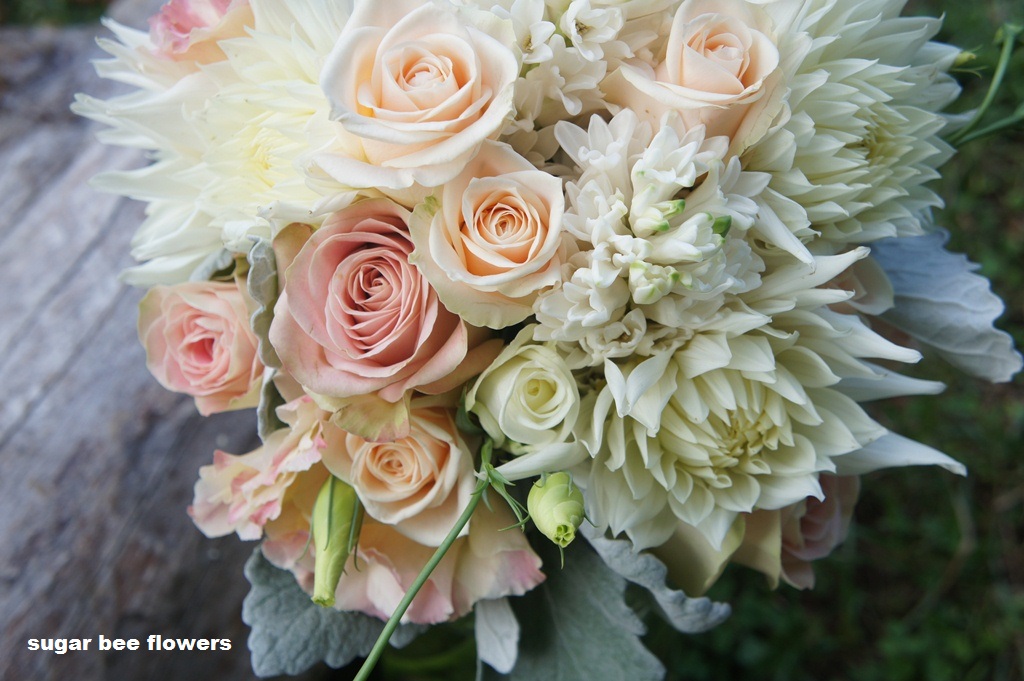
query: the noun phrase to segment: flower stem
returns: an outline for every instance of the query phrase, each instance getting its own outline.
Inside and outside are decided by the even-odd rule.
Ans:
[[[1017,125],[1024,122],[1024,105],[1019,110],[1012,115],[995,122],[979,130],[963,136],[958,136],[957,141],[958,147],[968,143],[997,133],[1003,130]]]
[[[490,484],[489,478],[484,477],[477,485],[466,507],[448,534],[419,574],[386,624],[362,666],[354,681],[366,681],[374,668],[403,616],[418,593],[471,518],[483,494]],[[491,442],[486,440],[481,451],[482,460],[481,469],[483,471],[489,462],[491,451]]]
[[[977,138],[977,136],[969,136],[970,132],[978,126],[992,104],[1003,82],[1017,38],[1022,33],[1022,27],[1014,24],[1004,24],[1002,28],[1003,42],[999,60],[992,81],[984,99],[975,114],[965,127],[960,129],[949,138],[949,142],[956,146],[960,146],[967,142]]]

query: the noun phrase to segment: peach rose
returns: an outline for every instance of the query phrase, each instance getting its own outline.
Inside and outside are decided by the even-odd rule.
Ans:
[[[245,28],[253,24],[253,15],[248,0],[171,0],[161,7],[160,12],[149,19],[150,36],[158,54],[175,61],[190,61],[199,64],[207,64],[223,60],[227,57],[217,43],[222,40],[246,35]]]
[[[322,451],[326,445],[324,434],[332,428],[327,421],[330,415],[319,409],[310,397],[304,397],[277,408],[277,415],[289,426],[273,432],[261,447],[247,454],[235,456],[218,450],[214,456],[214,464],[200,468],[200,477],[195,486],[194,500],[188,511],[198,528],[208,537],[218,537],[235,531],[242,540],[260,539],[266,524],[280,516],[287,491],[299,474],[307,471],[321,460]],[[318,475],[321,484],[325,475]]]
[[[430,624],[456,619],[468,613],[477,601],[524,594],[544,580],[540,558],[532,551],[523,533],[515,529],[501,531],[516,522],[509,509],[499,501],[491,512],[481,503],[469,524],[469,535],[457,540],[435,569],[402,618],[403,622]],[[337,588],[335,607],[341,610],[356,610],[381,619],[389,618],[435,549],[416,543],[392,527],[367,518],[362,526],[356,556],[351,557]]]
[[[412,408],[409,435],[393,442],[375,443],[351,434],[342,434],[325,452],[324,463],[331,472],[354,488],[368,515],[383,523],[394,526],[396,530],[420,544],[438,547],[448,533],[469,501],[476,483],[472,455],[459,433],[448,409],[436,408]]]
[[[358,4],[321,72],[321,86],[332,107],[332,116],[352,138],[340,137],[345,153],[321,156],[317,161],[328,174],[347,186],[401,189],[417,184],[429,187],[441,185],[458,174],[487,138],[496,138],[513,109],[513,87],[520,67],[510,47],[513,40],[510,22],[507,27],[489,12],[479,16],[498,34],[506,28],[510,39],[504,43],[466,21],[477,15],[470,8],[458,8],[444,0],[390,0]]]
[[[781,105],[781,87],[780,54],[773,37],[773,22],[767,13],[755,3],[742,0],[686,0],[675,14],[663,60],[652,70],[647,66],[623,65],[602,84],[610,103],[634,109],[656,124],[667,111],[679,111],[688,128],[703,124],[707,126],[707,136],[726,135],[732,139],[732,153],[738,153],[764,135]]]
[[[507,145],[488,142],[461,174],[443,186],[439,208],[434,200],[429,200],[414,213],[409,229],[416,247],[413,259],[430,281],[444,304],[472,324],[498,329],[523,321],[532,311],[532,304],[540,290],[558,283],[568,244],[561,227],[564,199],[561,181],[548,173],[539,171]]]
[[[449,390],[484,367],[494,354],[468,353],[471,342],[480,336],[442,305],[426,279],[408,260],[413,248],[407,229],[408,211],[389,200],[363,200],[334,214],[298,248],[296,242],[306,238],[308,231],[287,228],[277,237],[275,251],[298,251],[285,274],[285,281],[268,335],[286,371],[331,411],[342,411],[337,423],[344,428],[374,440],[394,439],[408,435],[408,397],[411,390],[434,394]]]
[[[258,341],[249,326],[245,299],[235,283],[205,282],[189,282],[172,286],[156,286],[140,302],[138,333],[147,355],[147,366],[160,383],[170,390],[194,396],[199,413],[206,415],[223,411],[256,406],[264,368],[257,356]]]

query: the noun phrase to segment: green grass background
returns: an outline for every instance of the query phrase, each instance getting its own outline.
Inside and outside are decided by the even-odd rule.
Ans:
[[[735,612],[729,622],[706,635],[682,637],[653,623],[647,642],[666,662],[672,679],[688,680],[849,681],[1018,681],[1024,676],[1024,380],[993,386],[963,376],[930,356],[913,374],[947,382],[949,388],[943,396],[889,401],[876,410],[877,417],[894,430],[940,449],[967,464],[971,474],[964,480],[936,468],[903,469],[867,475],[850,538],[834,555],[816,566],[818,585],[814,591],[769,590],[760,574],[731,567],[709,595],[732,603]],[[979,263],[1008,308],[999,324],[1024,348],[1024,128],[969,144],[945,169],[939,192],[948,200],[937,221],[952,232],[950,247]],[[982,3],[911,0],[905,13],[947,15],[940,39],[976,51],[983,78],[962,74],[965,92],[955,111],[979,104],[999,53],[993,41],[995,28],[1004,21],[1024,22],[1022,0],[987,0]],[[62,23],[94,19],[102,10],[103,0],[0,0],[0,23]],[[1024,99],[1024,47],[1019,46],[991,120],[1007,114]],[[440,628],[423,648],[458,644],[459,629]],[[380,678],[409,678],[409,667],[397,660],[380,668]],[[473,655],[465,647],[443,663]],[[427,673],[422,657],[411,665]]]

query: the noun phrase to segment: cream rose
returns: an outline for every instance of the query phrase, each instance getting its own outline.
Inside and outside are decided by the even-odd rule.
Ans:
[[[568,246],[561,224],[565,205],[561,181],[548,173],[539,171],[507,145],[488,142],[461,174],[444,186],[438,207],[435,199],[429,199],[416,210],[410,223],[410,232],[416,248],[412,258],[428,278],[446,307],[474,325],[500,329],[522,321],[532,313],[532,304],[541,289],[557,284]]]
[[[420,544],[437,547],[454,525],[471,497],[475,484],[472,454],[460,435],[448,410],[441,408],[412,408],[409,435],[393,442],[381,443],[371,442],[352,434],[343,434],[330,440],[323,456],[324,463],[333,474],[354,487],[368,515],[383,523],[394,526],[396,530]]]
[[[498,469],[507,479],[516,480],[555,470],[567,469],[586,458],[586,449],[572,437],[580,409],[580,397],[575,378],[558,353],[549,346],[531,342],[534,326],[526,326],[478,378],[465,395],[465,408],[478,417],[481,425],[497,446],[518,456],[514,459],[501,465]]]
[[[547,346],[531,343],[533,327],[525,327],[479,377],[465,396],[466,410],[477,415],[483,428],[499,447],[508,447],[515,451],[521,444],[533,447],[566,441],[570,435],[578,417],[580,399],[575,378],[556,351]]]
[[[707,137],[725,135],[732,139],[731,152],[740,153],[764,134],[781,105],[780,53],[775,41],[772,18],[755,3],[742,0],[687,0],[679,8],[674,17],[664,57],[653,70],[647,65],[623,65],[602,84],[610,103],[634,109],[656,124],[667,111],[678,111],[688,127],[707,125]]]
[[[138,326],[139,337],[146,350],[148,368],[162,385],[170,390],[194,396],[199,413],[205,415],[230,410],[256,406],[263,369],[257,354],[258,341],[249,326],[245,298],[235,283],[205,282],[188,282],[172,286],[157,286],[150,290],[140,303]]]
[[[477,334],[441,304],[427,280],[407,259],[413,248],[407,230],[408,211],[385,199],[361,201],[330,216],[314,234],[298,226],[281,231],[274,243],[277,253],[296,253],[285,274],[284,288],[277,302],[269,337],[286,371],[332,411],[343,410],[338,424],[371,439],[395,439],[408,433],[408,397],[411,390],[438,394],[454,387],[484,367],[493,355],[467,354]]]
[[[316,160],[324,171],[346,186],[400,189],[417,184],[429,187],[441,185],[458,174],[487,138],[496,138],[513,109],[513,86],[520,68],[512,49],[511,22],[507,26],[488,13],[480,14],[494,32],[508,38],[505,43],[473,25],[469,20],[478,14],[468,8],[457,8],[445,0],[389,0],[358,3],[321,72],[321,86],[332,108],[332,117],[341,124],[340,152],[324,155]]]
[[[245,28],[253,24],[254,18],[248,0],[169,0],[149,21],[151,39],[158,54],[174,61],[207,64],[223,60],[227,57],[217,43],[226,39],[246,36]]]

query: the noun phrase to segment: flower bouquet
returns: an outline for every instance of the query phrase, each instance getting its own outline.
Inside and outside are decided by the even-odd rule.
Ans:
[[[107,124],[104,141],[148,150],[152,164],[96,178],[99,187],[148,202],[125,281],[150,288],[140,306],[139,331],[151,372],[166,388],[193,396],[201,414],[255,407],[262,447],[243,455],[218,451],[200,472],[190,513],[202,533],[262,541],[245,570],[252,587],[243,612],[257,674],[298,673],[321,659],[336,667],[365,656],[364,679],[388,644],[404,646],[431,625],[467,618],[482,678],[658,679],[664,668],[642,644],[639,608],[689,634],[723,623],[730,609],[703,596],[730,562],[763,571],[772,586],[813,587],[813,565],[845,537],[863,473],[894,466],[937,465],[963,475],[960,462],[880,426],[862,407],[874,399],[940,393],[943,385],[899,374],[927,348],[971,375],[1004,382],[1022,367],[1009,336],[992,328],[1003,306],[969,261],[944,249],[947,236],[930,218],[941,199],[927,186],[958,144],[1005,124],[978,128],[983,115],[943,114],[960,90],[948,71],[966,58],[958,48],[933,42],[939,19],[901,17],[901,0],[411,0],[366,1],[170,0],[141,32],[113,23],[98,72],[133,89],[106,102],[79,95],[76,112]],[[1007,59],[1018,31],[1004,34]]]

